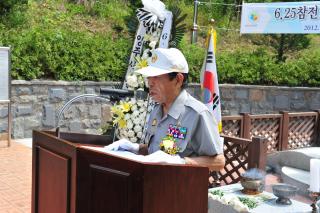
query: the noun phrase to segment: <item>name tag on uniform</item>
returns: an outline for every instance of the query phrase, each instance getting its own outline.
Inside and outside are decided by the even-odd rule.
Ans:
[[[186,127],[182,127],[171,124],[170,123],[168,130],[168,135],[172,135],[175,138],[181,139],[185,139],[186,137],[187,132],[187,128]]]

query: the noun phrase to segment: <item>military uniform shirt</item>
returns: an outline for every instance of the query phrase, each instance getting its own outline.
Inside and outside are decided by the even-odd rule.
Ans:
[[[148,144],[148,153],[150,154],[160,150],[159,146],[163,138],[168,135],[168,131],[169,127],[177,127],[173,129],[186,130],[186,134],[175,137],[179,148],[179,154],[181,157],[192,156],[211,156],[223,153],[223,145],[218,133],[217,122],[212,114],[205,105],[191,96],[186,90],[182,90],[169,109],[168,114],[163,117],[162,114],[162,107],[160,104],[156,104],[150,115],[145,134],[144,143]]]

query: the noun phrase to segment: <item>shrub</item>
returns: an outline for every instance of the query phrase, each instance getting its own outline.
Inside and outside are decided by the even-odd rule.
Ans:
[[[269,81],[265,73],[272,68],[275,63],[274,61],[267,52],[260,48],[251,52],[244,50],[237,50],[234,52],[223,52],[217,55],[217,67],[218,71],[219,79],[221,83],[228,83],[251,84],[255,84],[268,83]]]
[[[81,32],[76,32],[56,30],[47,30],[37,28],[28,31],[12,33],[6,42],[6,45],[12,45],[12,77],[15,79],[24,79],[28,80],[38,78],[47,78],[51,79],[72,81],[77,80],[112,80],[117,81],[123,76],[127,68],[127,62],[128,48],[132,42],[130,39],[122,38],[114,38],[110,35],[92,35]]]
[[[181,42],[178,48],[182,51],[185,56],[189,66],[189,82],[200,82],[200,76],[201,70],[206,52],[204,48],[201,47],[196,44],[190,44],[190,43],[184,36],[184,38]]]

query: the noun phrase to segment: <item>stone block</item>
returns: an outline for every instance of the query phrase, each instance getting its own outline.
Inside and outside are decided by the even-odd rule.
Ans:
[[[32,106],[17,106],[16,109],[16,115],[19,116],[28,115],[32,114],[33,110],[32,111]]]
[[[230,88],[222,88],[220,91],[220,95],[222,100],[232,100],[234,97],[234,90]]]
[[[63,113],[63,118],[66,119],[70,119],[79,118],[79,113],[77,113],[77,106],[75,105],[71,105],[68,109],[67,107]]]
[[[77,108],[81,117],[85,117],[88,113],[88,107],[86,105],[82,104],[80,105],[78,105]]]
[[[95,94],[95,89],[93,88],[86,88],[85,90],[85,94]]]
[[[52,105],[46,104],[43,107],[43,117],[42,124],[47,127],[55,127],[56,125],[56,114],[55,109]]]
[[[101,116],[101,106],[97,105],[94,105],[90,107],[89,114],[90,118],[100,118]]]
[[[42,116],[40,115],[36,115],[38,116],[25,117],[24,123],[25,121],[24,129],[27,130],[37,129],[39,128],[41,124],[40,123],[40,118],[38,118]]]
[[[249,93],[247,89],[236,89],[235,92],[235,98],[238,99],[248,99],[248,93]]]
[[[303,110],[306,105],[306,103],[302,100],[300,101],[292,101],[290,105],[291,105],[290,110],[299,110],[299,111]]]
[[[276,110],[289,110],[290,108],[289,109],[290,105],[289,98],[287,95],[279,95],[275,97],[275,101],[274,105]]]
[[[78,96],[83,94],[77,93],[73,93],[75,94],[71,94],[69,97],[69,101],[70,100],[77,97]],[[71,103],[76,103],[74,104],[78,103],[82,103],[84,100],[84,98],[80,98],[80,97],[76,99]]]
[[[316,93],[313,93],[312,96],[309,101],[311,110],[319,110],[320,108],[320,92]]]
[[[81,122],[79,121],[74,121],[70,122],[70,123],[69,127],[70,131],[75,132],[79,132],[81,129]]]
[[[39,101],[36,96],[32,95],[24,95],[19,97],[20,99],[19,103],[28,104],[33,104],[35,102]]]
[[[240,106],[240,113],[250,113],[251,112],[251,108],[249,103],[241,103]]]
[[[251,113],[253,114],[257,114],[270,113],[274,112],[273,107],[273,105],[268,102],[252,102],[251,105]]]
[[[90,119],[84,119],[83,118],[82,123],[85,129],[86,128],[87,130],[87,128],[91,128],[91,123]]]
[[[112,119],[111,106],[109,105],[102,105],[101,108],[101,120],[105,122],[111,121]]]
[[[66,93],[64,89],[62,88],[50,88],[49,91],[49,98],[50,100],[55,102],[60,101],[64,101],[66,98]]]
[[[301,101],[303,101],[305,98],[304,92],[300,91],[292,91],[291,95],[291,99]]]
[[[75,86],[68,86],[66,89],[68,94],[76,93],[79,91],[77,91]]]
[[[7,132],[8,130],[8,122],[0,122],[0,132]]]
[[[249,92],[249,100],[252,101],[264,101],[265,99],[265,95],[263,91],[264,90],[255,89],[251,89]]]
[[[32,138],[32,131],[34,130],[30,129],[29,130],[25,130],[24,134],[24,138]]]
[[[12,121],[12,132],[13,138],[24,138],[24,118],[22,117],[18,117],[20,118],[14,118]]]
[[[201,100],[202,98],[202,91],[200,87],[193,87],[188,90],[191,95],[198,100]]]
[[[20,95],[18,96],[23,95],[31,95],[31,88],[29,87],[17,87],[16,90],[17,95]]]
[[[8,108],[7,107],[3,107],[1,108],[0,109],[0,118],[6,118],[8,115]]]
[[[42,86],[33,86],[32,89],[32,94],[35,95],[46,95],[47,97],[48,93],[48,86],[44,85],[40,85]]]

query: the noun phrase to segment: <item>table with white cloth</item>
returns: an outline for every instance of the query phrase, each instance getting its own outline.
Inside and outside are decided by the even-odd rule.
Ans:
[[[311,205],[307,204],[291,199],[292,203],[291,205],[285,205],[277,204],[276,201],[277,197],[270,193],[265,191],[257,195],[247,195],[242,193],[241,190],[244,188],[239,183],[233,184],[209,189],[209,194],[211,191],[218,190],[224,192],[224,196],[236,196],[252,198],[256,200],[263,200],[258,198],[264,197],[263,201],[259,201],[258,206],[250,210],[249,212],[256,213],[301,213],[311,212],[312,210]],[[209,195],[208,204],[208,213],[235,213],[238,212],[234,210],[233,207],[224,204],[217,200],[212,199]]]

